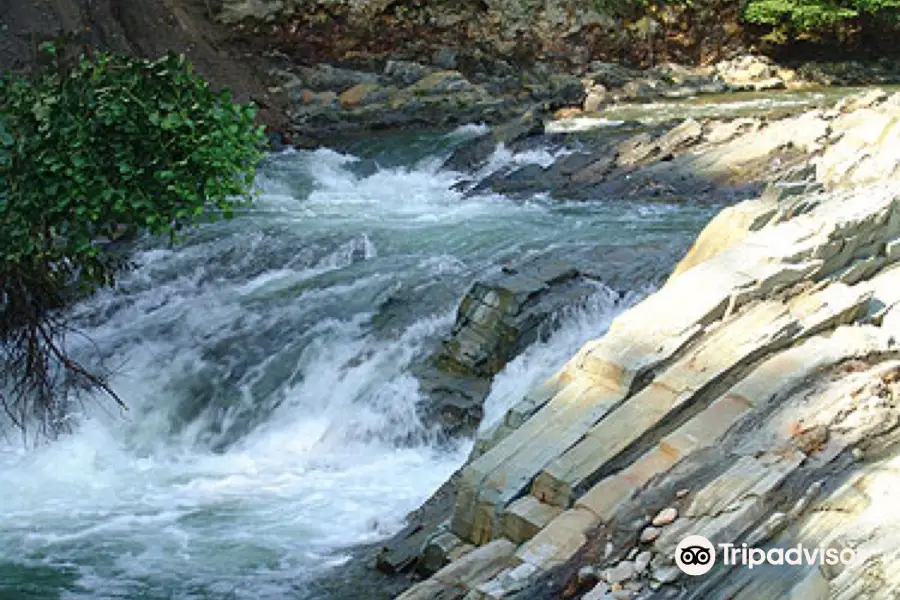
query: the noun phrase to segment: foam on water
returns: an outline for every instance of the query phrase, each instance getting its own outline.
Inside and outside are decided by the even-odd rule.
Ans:
[[[0,596],[55,598],[310,598],[306,584],[347,560],[349,547],[385,537],[464,460],[471,442],[464,439],[456,450],[438,449],[416,413],[422,395],[408,368],[450,334],[458,301],[471,281],[496,272],[510,261],[553,252],[564,257],[598,242],[630,244],[640,237],[621,225],[657,220],[667,228],[646,238],[670,240],[679,226],[686,240],[709,214],[705,211],[647,215],[613,204],[556,205],[542,200],[515,204],[495,195],[467,198],[453,189],[461,176],[439,170],[437,157],[362,174],[356,156],[323,150],[279,153],[262,169],[260,203],[234,220],[205,227],[174,248],[149,240],[135,257],[137,268],[123,277],[117,290],[99,293],[71,311],[75,323],[91,339],[71,338],[72,348],[91,364],[101,359],[116,370],[111,382],[130,407],[123,415],[99,398],[73,413],[74,433],[28,450],[11,434],[0,443]],[[583,341],[601,334],[612,317],[633,301],[601,286],[588,306],[565,316],[562,329],[512,362],[496,381],[487,406],[492,420],[523,392],[558,368]],[[538,152],[497,157],[494,164],[545,164],[552,156]],[[341,597],[366,596],[351,585]]]
[[[570,150],[563,148],[552,151],[543,148],[514,152],[506,147],[503,143],[499,143],[485,164],[476,175],[477,180],[483,179],[504,168],[511,167],[523,167],[529,165],[537,165],[545,168],[551,166],[557,159],[570,153]]]

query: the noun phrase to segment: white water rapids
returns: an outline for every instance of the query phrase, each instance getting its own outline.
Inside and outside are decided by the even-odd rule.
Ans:
[[[382,539],[400,528],[405,514],[430,495],[465,458],[471,442],[464,439],[454,451],[435,448],[416,416],[416,404],[424,401],[407,367],[450,333],[457,303],[473,280],[495,273],[505,264],[548,253],[566,257],[589,252],[599,244],[648,248],[661,243],[683,248],[712,212],[712,208],[636,205],[599,199],[593,203],[513,202],[497,195],[466,198],[452,188],[461,175],[440,171],[432,149],[472,133],[471,129],[444,136],[432,135],[425,150],[399,143],[364,160],[332,151],[291,152],[272,157],[262,171],[261,197],[253,209],[231,221],[204,227],[177,246],[146,242],[117,290],[102,292],[74,309],[75,321],[90,340],[71,339],[85,357],[100,356],[117,371],[111,383],[131,407],[121,415],[103,400],[85,404],[72,434],[27,450],[13,433],[0,441],[0,598],[254,599],[311,598],[310,581],[338,572],[353,546]],[[582,343],[601,334],[611,320],[649,284],[635,280],[624,297],[602,285],[587,306],[570,312],[551,339],[533,345],[496,378],[486,416],[494,420],[529,388],[558,368]],[[529,162],[508,153],[496,156],[493,165]],[[635,251],[635,261],[655,260]]]

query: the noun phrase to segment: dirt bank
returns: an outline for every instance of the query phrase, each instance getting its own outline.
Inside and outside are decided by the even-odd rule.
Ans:
[[[34,64],[38,44],[65,32],[73,35],[75,44],[88,48],[108,50],[146,57],[156,57],[170,50],[184,54],[195,64],[198,71],[216,87],[229,87],[237,100],[243,102],[254,101],[260,108],[260,119],[273,131],[281,130],[284,118],[285,97],[270,92],[263,59],[246,51],[226,27],[215,23],[208,16],[208,4],[202,0],[0,0],[0,69],[18,71],[27,69]]]

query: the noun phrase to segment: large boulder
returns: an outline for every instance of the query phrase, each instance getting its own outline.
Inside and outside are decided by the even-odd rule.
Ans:
[[[552,259],[541,258],[530,261],[514,268],[506,268],[496,277],[475,283],[466,294],[459,306],[451,336],[431,360],[415,369],[423,394],[427,399],[421,410],[426,423],[437,424],[446,435],[470,434],[476,430],[481,420],[483,402],[489,392],[491,380],[506,364],[534,342],[552,333],[563,310],[581,305],[598,290],[595,281],[570,265]]]
[[[785,80],[793,81],[796,77],[791,71],[780,68],[768,57],[757,55],[743,55],[736,58],[720,62],[714,66],[716,76],[734,89],[742,90],[747,89],[759,91],[784,88],[787,84]]]

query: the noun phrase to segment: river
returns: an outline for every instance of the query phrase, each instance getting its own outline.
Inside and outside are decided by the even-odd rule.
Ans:
[[[422,396],[407,369],[450,333],[457,303],[473,280],[498,272],[503,265],[540,255],[588,256],[599,247],[634,247],[635,274],[664,254],[670,265],[717,208],[711,206],[638,204],[601,198],[578,204],[539,198],[515,201],[496,195],[466,197],[454,188],[462,176],[438,168],[452,146],[480,129],[470,126],[451,132],[367,140],[342,150],[290,151],[269,157],[261,171],[258,202],[233,220],[206,226],[174,245],[151,239],[140,243],[134,266],[115,290],[100,293],[73,309],[73,321],[86,336],[70,339],[74,353],[115,369],[112,384],[130,406],[123,414],[105,400],[90,401],[72,415],[74,432],[26,449],[15,434],[0,440],[0,599],[269,599],[317,597],[310,584],[340,570],[353,547],[381,539],[400,529],[405,514],[427,497],[464,461],[472,441],[462,439],[457,447],[437,446],[415,413]],[[497,376],[486,407],[489,420],[563,363],[582,343],[603,333],[612,318],[657,282],[644,274],[609,287],[601,282],[588,305],[567,313],[558,332],[529,348]],[[517,156],[499,150],[489,167],[552,160],[544,150]],[[349,582],[345,598],[355,597]]]

